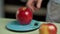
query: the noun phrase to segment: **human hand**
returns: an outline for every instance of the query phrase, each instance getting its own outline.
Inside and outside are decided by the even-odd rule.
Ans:
[[[32,9],[33,12],[41,7],[42,0],[28,0],[28,1],[26,5],[31,9]],[[35,4],[36,2],[36,7],[34,6]]]

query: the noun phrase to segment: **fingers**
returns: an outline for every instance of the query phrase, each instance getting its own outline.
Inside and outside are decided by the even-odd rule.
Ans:
[[[32,8],[33,13],[35,9],[42,7],[41,6],[42,0],[28,0],[27,5],[31,10]],[[37,1],[37,5],[36,3],[37,8],[34,6],[34,4],[35,2],[33,1]]]
[[[39,8],[41,7],[42,0],[38,0],[37,3],[36,7],[37,5],[37,8]]]
[[[28,0],[27,5],[31,10],[32,8],[32,11],[34,11],[34,7],[35,9],[34,4],[34,0]]]

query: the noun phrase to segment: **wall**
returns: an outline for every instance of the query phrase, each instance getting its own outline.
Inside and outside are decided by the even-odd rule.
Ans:
[[[5,16],[4,15],[3,12],[4,14],[3,9],[3,0],[0,0],[0,18]]]

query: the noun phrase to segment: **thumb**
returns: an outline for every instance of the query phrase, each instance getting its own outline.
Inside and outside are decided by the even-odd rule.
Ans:
[[[41,7],[42,0],[38,0],[37,3],[36,7],[37,5],[37,8],[39,8]]]

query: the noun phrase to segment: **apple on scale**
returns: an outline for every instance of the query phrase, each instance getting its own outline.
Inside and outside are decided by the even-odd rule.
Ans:
[[[26,7],[22,7],[17,10],[16,18],[21,25],[31,24],[30,23],[33,17],[32,11],[28,8]]]
[[[35,20],[33,20],[33,14],[31,9],[27,7],[21,7],[19,8],[18,9],[16,15],[16,21],[11,21],[13,22],[8,23],[6,27],[7,27],[7,29],[14,31],[20,31],[24,32],[29,31],[33,31],[39,28],[40,26],[40,22]]]

